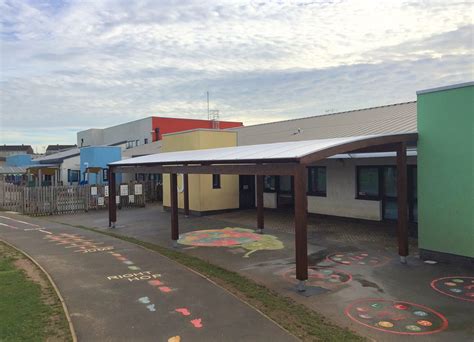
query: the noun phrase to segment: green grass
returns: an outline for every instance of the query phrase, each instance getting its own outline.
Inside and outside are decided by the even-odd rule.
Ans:
[[[14,249],[0,242],[0,341],[44,341],[48,338],[53,337],[58,341],[71,341],[70,335],[62,307],[49,282],[45,281],[48,285],[45,289],[38,283],[28,278],[23,270],[18,268],[14,264],[16,260],[25,259],[24,256]]]
[[[77,225],[68,224],[71,226],[92,231],[126,241],[143,247],[156,252],[189,268],[205,276],[234,294],[259,310],[275,321],[287,330],[304,341],[365,341],[365,339],[344,328],[338,326],[326,320],[323,316],[290,298],[284,296],[235,272],[227,270],[196,257],[168,248],[108,231]]]

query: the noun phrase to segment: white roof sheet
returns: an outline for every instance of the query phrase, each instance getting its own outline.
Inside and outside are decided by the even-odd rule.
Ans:
[[[80,154],[80,149],[78,148],[73,148],[71,149],[43,156],[33,159],[35,161],[39,162],[43,162],[61,160],[76,156]]]
[[[333,147],[370,138],[382,136],[393,136],[391,135],[373,135],[371,136],[362,136],[338,138],[274,143],[221,148],[183,151],[160,153],[128,159],[111,163],[110,165],[120,166],[152,164],[164,164],[197,163],[211,161],[218,163],[221,162],[243,162],[253,160],[257,160],[268,161],[286,159],[298,159],[307,155]]]

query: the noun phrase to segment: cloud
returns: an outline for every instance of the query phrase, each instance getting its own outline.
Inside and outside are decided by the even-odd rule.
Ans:
[[[0,2],[1,40],[0,82],[1,143],[54,143],[75,141],[75,131],[92,127],[104,127],[150,115],[206,118],[205,92],[210,90],[212,107],[220,109],[224,119],[240,120],[249,124],[411,100],[418,89],[472,80],[474,65],[472,61],[473,44],[472,3],[452,0],[448,7],[444,1],[295,1],[221,1],[111,1],[7,1]]]

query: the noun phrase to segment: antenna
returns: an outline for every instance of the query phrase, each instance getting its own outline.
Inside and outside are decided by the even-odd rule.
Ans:
[[[210,120],[210,114],[209,99],[209,91],[207,91],[207,110],[208,120]]]

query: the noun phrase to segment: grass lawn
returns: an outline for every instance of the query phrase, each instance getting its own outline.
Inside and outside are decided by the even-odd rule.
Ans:
[[[296,302],[290,298],[286,297],[235,272],[230,271],[193,256],[151,243],[111,232],[78,225],[69,225],[75,227],[93,231],[101,234],[110,236],[136,244],[159,253],[205,276],[262,312],[290,332],[304,341],[364,341],[365,339],[348,330],[331,323],[318,313]]]
[[[0,341],[72,341],[71,336],[61,303],[50,283],[41,271],[28,259],[22,254],[0,241]]]

